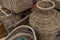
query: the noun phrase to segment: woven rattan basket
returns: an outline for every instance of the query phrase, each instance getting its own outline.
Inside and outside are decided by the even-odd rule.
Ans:
[[[12,31],[11,30],[11,34],[10,32],[9,35],[4,39],[7,40],[13,40],[14,39],[15,40],[19,40],[17,39],[22,40],[36,40],[36,36],[34,30],[30,27],[25,25],[21,25],[23,26],[20,26],[16,28]]]
[[[54,40],[60,27],[59,28],[60,24],[60,19],[59,21],[60,17],[58,16],[60,16],[59,12],[54,9],[55,5],[56,4],[52,1],[38,1],[37,3],[37,7],[35,11],[32,13],[31,14],[29,20],[32,27],[38,32],[39,32],[40,36],[40,39],[43,40]]]
[[[12,9],[15,13],[18,13],[23,11],[32,7],[33,4],[33,0],[2,0],[2,5],[6,8],[10,10]]]
[[[8,33],[4,26],[3,25],[1,21],[0,22],[0,38],[6,37]]]
[[[8,10],[3,10],[1,7],[0,12],[0,19],[3,23],[5,28],[8,29],[10,29],[12,28],[10,27],[15,28],[11,26],[13,25],[19,21],[20,21],[20,17],[19,16],[14,14],[10,11]],[[7,30],[7,31],[8,31],[9,30]]]

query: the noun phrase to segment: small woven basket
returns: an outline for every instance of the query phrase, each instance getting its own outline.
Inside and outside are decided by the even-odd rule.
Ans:
[[[12,13],[11,12],[11,11],[4,9],[6,10],[0,9],[0,19],[3,23],[5,28],[7,29],[10,29],[11,30],[13,28],[15,28],[11,26],[13,25],[19,21],[20,21],[21,18],[19,16]],[[8,30],[6,30],[8,31],[10,30]],[[12,27],[12,28],[11,28],[11,27]]]
[[[33,0],[2,0],[2,3],[3,7],[4,7],[10,10],[12,9],[15,13],[19,13],[23,11],[32,7],[33,5]]]

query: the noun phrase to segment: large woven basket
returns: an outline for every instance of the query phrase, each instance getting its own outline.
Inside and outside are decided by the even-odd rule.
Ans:
[[[15,13],[18,13],[23,11],[32,7],[33,4],[33,0],[2,0],[2,5],[6,8],[10,10],[12,9]]]
[[[20,26],[16,28],[12,31],[11,30],[11,34],[10,32],[9,35],[4,39],[7,40],[13,40],[14,39],[15,40],[19,40],[17,39],[22,40],[36,40],[36,36],[34,30],[30,27],[25,25],[21,25],[23,26]]]
[[[39,39],[44,40],[54,40],[60,27],[60,17],[58,16],[60,16],[59,12],[54,9],[55,5],[56,4],[52,1],[38,1],[37,4],[37,8],[34,12],[33,10],[33,13],[31,13],[29,20],[32,27],[39,33],[41,38]]]

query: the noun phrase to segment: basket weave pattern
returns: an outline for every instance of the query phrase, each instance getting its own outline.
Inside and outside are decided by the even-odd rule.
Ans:
[[[16,28],[9,34],[5,40],[10,40],[18,38],[18,37],[23,38],[24,37],[28,40],[34,40],[34,34],[36,33],[33,33],[29,26],[23,25],[21,26],[20,26]]]
[[[2,3],[4,7],[10,10],[12,9],[15,13],[18,13],[23,11],[32,7],[33,3],[33,1],[31,0],[2,0]],[[10,3],[9,4],[9,2],[10,2]]]
[[[37,8],[30,16],[30,20],[29,18],[31,26],[38,32],[39,32],[40,36],[40,39],[43,40],[54,40],[60,27],[59,26],[60,22],[59,18],[60,20],[60,17],[57,15],[60,15],[56,10],[52,9],[46,10],[44,8],[44,10],[41,8],[42,9]],[[48,0],[47,2],[45,1],[41,1],[39,4],[40,7],[48,8],[46,7],[51,7],[51,5]],[[41,4],[42,4],[42,5],[41,6]]]

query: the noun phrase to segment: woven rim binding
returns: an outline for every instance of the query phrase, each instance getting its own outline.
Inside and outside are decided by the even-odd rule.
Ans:
[[[38,1],[36,5],[38,9],[39,8],[41,10],[47,10],[51,9],[55,7],[55,3],[52,1],[48,1],[42,0],[44,1]],[[40,7],[38,4],[41,2],[48,2],[52,3],[53,6],[46,8]]]
[[[18,36],[24,36],[22,35],[31,36],[29,37],[33,38],[32,35],[25,33],[19,33],[15,35],[12,37],[8,39],[10,40],[14,40],[14,38],[16,38]]]
[[[10,31],[12,32],[8,34],[5,38],[5,40],[15,31],[20,28],[24,28],[22,27],[27,28],[28,28],[33,32],[34,40],[37,40],[36,35],[34,29],[26,25],[22,25],[16,28],[12,31]]]

